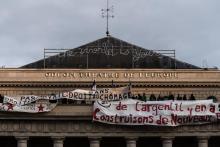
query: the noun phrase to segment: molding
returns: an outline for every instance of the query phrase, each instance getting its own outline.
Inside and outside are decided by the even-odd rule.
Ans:
[[[41,87],[48,88],[91,88],[92,83],[91,82],[87,83],[80,82],[74,83],[76,82],[66,82],[68,83],[62,82],[57,83],[49,82],[36,82],[32,81],[34,82],[21,82],[19,83],[15,82],[10,82],[0,83],[0,87],[4,87],[23,88],[43,88]],[[186,88],[190,87],[197,88],[204,88],[202,87],[209,88],[220,88],[220,82],[148,82],[143,82],[145,83],[140,82],[136,83],[137,82],[132,82],[132,87],[135,88],[150,88],[148,87],[157,88],[163,87],[170,88]],[[112,83],[111,82],[103,83],[100,82],[95,84],[100,87],[112,87]],[[129,84],[126,82],[115,82],[116,87],[128,86],[127,85]]]
[[[26,136],[51,136],[55,138],[62,138],[66,136],[86,136],[92,139],[96,139],[101,137],[110,137],[114,136],[119,137],[124,137],[128,139],[137,139],[133,136],[146,137],[162,137],[162,139],[171,139],[175,136],[201,136],[200,139],[206,139],[208,138],[203,136],[220,136],[220,124],[201,125],[195,126],[170,127],[146,126],[129,126],[111,125],[98,123],[94,123],[90,121],[66,121],[62,120],[58,121],[45,121],[47,120],[42,121],[26,120],[27,121],[19,120],[15,121],[15,120],[8,121],[4,120],[0,120],[0,136],[5,136],[10,135],[19,136],[16,138],[26,138]]]

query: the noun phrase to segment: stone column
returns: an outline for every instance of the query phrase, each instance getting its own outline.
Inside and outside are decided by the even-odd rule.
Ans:
[[[53,141],[53,145],[54,143],[53,147],[63,147],[63,142],[65,138],[63,137],[52,137]]]
[[[136,137],[129,137],[127,138],[126,139],[126,147],[136,147],[136,143],[137,139]]]
[[[161,138],[162,142],[162,146],[165,147],[172,147],[173,141],[174,138],[172,137],[163,137]]]
[[[15,137],[17,141],[17,147],[27,147],[27,145],[28,137],[18,136],[20,137]]]
[[[90,147],[100,147],[100,142],[101,138],[99,137],[90,137],[89,139],[90,143]]]
[[[198,143],[198,147],[208,147],[208,141],[209,137],[205,136],[199,136],[198,138],[197,136]]]

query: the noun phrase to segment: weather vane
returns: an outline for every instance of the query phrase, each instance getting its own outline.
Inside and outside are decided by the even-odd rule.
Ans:
[[[110,6],[109,8],[109,0],[107,0],[107,8],[105,9],[100,10],[102,11],[102,17],[105,18],[106,18],[106,35],[109,36],[109,18],[114,18],[113,11],[113,6]]]

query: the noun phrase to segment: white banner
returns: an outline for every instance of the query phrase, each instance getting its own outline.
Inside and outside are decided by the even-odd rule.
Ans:
[[[3,103],[0,103],[0,111],[15,112],[22,112],[35,113],[44,112],[48,112],[55,108],[57,104],[55,103],[43,102],[45,103],[41,103],[29,104],[21,106],[8,103],[7,104]]]
[[[72,91],[63,92],[55,95],[55,94],[44,96],[27,95],[19,96],[14,97],[4,96],[3,101],[3,103],[0,103],[0,111],[4,111],[23,112],[35,113],[42,112],[48,112],[52,110],[56,105],[57,104],[52,104],[48,101],[51,100],[55,100],[62,99],[67,98],[65,99],[79,100],[94,101],[98,99],[102,100],[103,101],[112,101],[125,99],[129,98],[129,96],[130,92],[129,87],[122,87],[118,88],[107,88],[99,89],[95,91],[92,91],[80,89],[76,89]],[[45,102],[43,103],[38,101],[40,100],[45,100]]]
[[[20,106],[26,105],[41,99],[52,100],[56,100],[66,98],[66,99],[79,100],[94,101],[98,99],[102,100],[103,101],[111,101],[127,99],[129,98],[130,91],[128,86],[124,87],[116,88],[107,88],[99,89],[95,91],[92,91],[80,89],[76,89],[72,91],[62,92],[58,94],[56,94],[44,96],[26,95],[14,97],[4,96],[4,98],[3,103],[8,103]]]
[[[120,100],[127,99],[130,97],[130,91],[128,86],[124,87],[114,88],[106,88],[98,89],[95,91],[91,91],[78,89],[71,91],[66,92],[56,95],[57,99],[64,98],[75,100],[79,100],[94,101],[98,99],[102,100],[103,101],[116,101]]]
[[[220,115],[219,110],[219,103],[213,103],[212,100],[207,100],[185,101],[149,101],[145,102],[131,99],[124,100],[115,102],[108,102],[102,103],[104,102],[98,100],[94,103],[93,114],[93,120],[99,122],[111,124],[130,125],[149,125],[168,126],[189,125],[198,124],[202,124],[214,122],[218,120]]]

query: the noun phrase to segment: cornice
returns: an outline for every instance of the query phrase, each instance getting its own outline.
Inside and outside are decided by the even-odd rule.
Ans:
[[[0,83],[0,87],[6,87],[25,88],[36,88],[40,87],[47,88],[91,88],[92,84],[91,82],[33,82],[29,81],[31,82],[2,82]],[[167,88],[197,88],[195,87],[202,88],[220,88],[220,82],[215,82],[217,83],[211,82],[133,82],[131,83],[133,88],[151,88],[149,87],[158,88],[164,87]],[[97,87],[112,87],[112,83],[110,82],[98,82],[96,83]],[[114,87],[120,87],[129,85],[129,83],[127,82],[115,82],[114,85]]]

